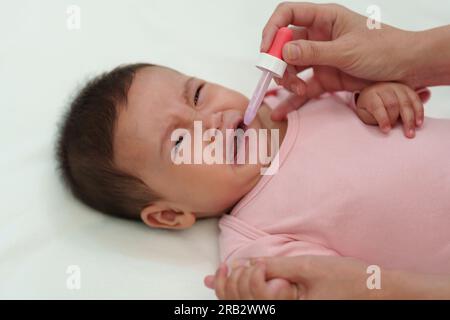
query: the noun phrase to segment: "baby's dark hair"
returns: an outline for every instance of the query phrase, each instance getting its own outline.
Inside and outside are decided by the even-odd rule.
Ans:
[[[138,219],[142,209],[157,198],[156,194],[141,180],[117,168],[114,161],[113,141],[118,112],[121,106],[126,106],[128,91],[132,83],[134,76],[139,69],[154,65],[143,63],[138,63],[119,66],[111,71],[102,74],[89,81],[80,91],[73,100],[61,123],[56,149],[56,155],[62,178],[75,197],[91,207],[104,213],[128,219]]]

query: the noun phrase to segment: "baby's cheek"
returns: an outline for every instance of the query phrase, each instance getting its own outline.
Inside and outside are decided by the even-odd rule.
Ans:
[[[295,286],[288,281],[287,280],[276,278],[278,279],[273,279],[266,282],[268,293],[270,297],[274,299],[287,300],[293,300],[297,299],[297,290]]]

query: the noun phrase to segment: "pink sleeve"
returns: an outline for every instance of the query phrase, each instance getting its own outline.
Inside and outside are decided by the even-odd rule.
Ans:
[[[336,256],[340,254],[319,244],[311,242],[298,240],[286,234],[278,234],[274,235],[263,231],[231,215],[224,215],[219,222],[220,233],[219,237],[220,257],[221,261],[229,263],[238,260],[245,260],[256,257],[283,256],[314,255],[331,255]]]
[[[304,241],[299,241],[279,235],[269,235],[249,241],[232,252],[227,257],[223,257],[225,262],[230,263],[256,257],[285,256],[316,255],[339,256],[337,252],[318,244]]]

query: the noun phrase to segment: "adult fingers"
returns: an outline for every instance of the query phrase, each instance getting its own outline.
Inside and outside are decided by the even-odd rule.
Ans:
[[[251,291],[250,286],[250,279],[256,268],[252,267],[246,267],[241,274],[241,275],[238,281],[238,288],[240,299],[249,300],[254,298]]]
[[[278,85],[285,87],[285,88],[293,93],[298,95],[302,95],[305,94],[306,90],[306,85],[303,79],[299,78],[297,75],[300,71],[295,68],[294,66],[288,65],[288,66],[285,73],[284,72],[283,78],[276,78],[275,81]]]
[[[312,266],[311,257],[307,256],[298,256],[294,257],[278,257],[266,258],[264,262],[266,273],[266,279],[282,278],[287,280],[293,283],[300,283],[307,284],[314,273],[314,267]]]
[[[266,52],[268,51],[276,33],[281,27],[285,27],[291,24],[297,26],[310,27],[319,15],[323,18],[323,21],[327,21],[328,25],[332,26],[335,24],[337,16],[336,12],[337,8],[336,6],[315,4],[311,3],[300,3],[284,2],[279,4],[271,16],[263,29],[261,45],[261,51]]]
[[[231,274],[228,278],[225,285],[225,295],[226,299],[231,300],[239,300],[240,296],[238,286],[238,282],[241,275],[244,270],[244,266],[239,266],[235,268],[234,268]]]
[[[278,105],[276,109],[273,110],[271,114],[271,119],[274,121],[280,121],[286,119],[288,113],[301,107],[304,103],[308,101],[308,98],[305,96],[299,96],[295,94],[292,94]]]
[[[339,52],[341,52],[340,48],[339,41],[319,41],[299,40],[295,40],[284,45],[283,50],[283,59],[289,64],[298,66],[323,65],[339,67],[341,59]]]
[[[303,27],[293,26],[289,26],[289,30],[290,28],[292,31],[292,40],[298,40],[302,39],[304,40],[308,40],[308,31],[307,29]]]
[[[222,263],[217,270],[215,276],[215,292],[218,299],[224,299],[226,298],[226,294],[225,287],[227,280],[227,267],[225,263]]]
[[[249,280],[251,293],[254,298],[262,300],[263,299],[268,299],[271,298],[267,295],[266,288],[267,290],[266,281],[266,272],[265,265],[262,263],[257,263],[254,267],[253,266],[254,270]]]
[[[275,121],[286,119],[288,113],[299,108],[309,100],[309,99],[318,97],[325,92],[320,82],[316,77],[308,78],[305,83],[306,87],[306,91],[301,95],[292,94],[278,105],[272,112],[271,119]]]
[[[215,276],[213,275],[209,275],[204,278],[204,284],[207,288],[211,289],[214,289],[215,287]]]

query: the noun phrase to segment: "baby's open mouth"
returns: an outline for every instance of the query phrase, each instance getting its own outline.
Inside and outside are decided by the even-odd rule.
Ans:
[[[240,121],[235,129],[234,140],[233,146],[234,150],[234,157],[235,163],[236,163],[238,156],[238,152],[240,149],[243,142],[244,144],[244,136],[246,129],[247,131],[247,126],[245,125],[243,121]]]

